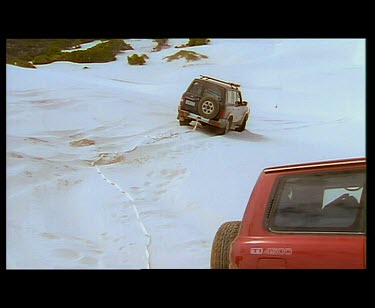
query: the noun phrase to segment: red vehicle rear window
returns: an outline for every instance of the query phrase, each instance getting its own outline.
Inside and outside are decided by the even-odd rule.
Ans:
[[[284,176],[280,176],[273,198],[272,207],[269,212],[268,222],[268,226],[271,231],[298,232],[345,232],[364,233],[366,226],[366,169],[357,171],[346,171],[323,173],[322,172]]]

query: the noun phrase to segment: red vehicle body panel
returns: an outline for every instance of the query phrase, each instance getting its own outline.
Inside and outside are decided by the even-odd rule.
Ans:
[[[243,216],[239,233],[237,237],[232,243],[230,255],[230,268],[242,268],[251,269],[266,268],[315,269],[366,269],[366,235],[362,233],[305,232],[301,233],[286,232],[278,233],[270,230],[265,223],[271,195],[278,177],[282,175],[304,173],[311,171],[337,171],[361,169],[366,168],[366,158],[354,158],[352,159],[336,160],[295,165],[282,166],[263,169],[254,187]]]

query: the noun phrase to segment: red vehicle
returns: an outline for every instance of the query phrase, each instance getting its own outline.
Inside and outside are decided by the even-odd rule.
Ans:
[[[242,221],[231,221],[223,223],[218,230],[213,241],[211,253],[211,268],[232,269],[366,269],[366,158],[345,159],[279,166],[262,170],[248,202]]]

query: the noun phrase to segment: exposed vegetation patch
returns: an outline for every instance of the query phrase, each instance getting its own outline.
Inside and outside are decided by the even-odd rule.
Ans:
[[[10,152],[7,154],[11,157],[16,158],[23,158],[25,157],[21,154],[17,152]]]
[[[12,62],[11,64],[22,67],[29,68],[36,68],[31,61],[27,61],[18,59],[19,60],[15,60],[13,64]]]
[[[116,60],[116,56],[120,51],[125,50],[134,50],[131,46],[120,39],[114,39],[96,45],[86,50],[76,50],[68,53],[60,51],[50,55],[42,55],[38,56],[33,59],[33,64],[45,64],[57,61],[68,61],[78,63],[101,63],[108,62]]]
[[[95,161],[87,161],[91,164],[89,165],[106,165],[124,162],[126,160],[124,155],[119,153],[101,153],[99,156],[99,158],[94,160]]]
[[[95,144],[95,141],[90,139],[80,139],[82,140],[78,140],[70,142],[70,145],[76,147],[81,147],[93,145]]]
[[[168,42],[168,39],[154,39],[153,42],[154,40],[157,44],[154,48],[153,46],[153,51],[155,52],[159,51],[163,49],[169,48],[171,47]]]
[[[179,48],[190,47],[197,46],[206,45],[210,43],[210,39],[206,38],[190,38],[188,42],[185,44],[177,46],[175,46],[175,48]]]
[[[85,50],[77,50],[80,44],[94,41],[94,39],[15,39],[7,40],[7,52],[6,63],[26,67],[36,67],[33,65],[51,63],[57,61],[68,61],[78,63],[99,63],[108,62],[116,60],[116,55],[123,50],[133,50],[132,46],[126,43],[121,39],[111,39],[105,41]],[[75,49],[70,52],[61,52],[67,49]]]
[[[140,55],[136,54],[131,55],[133,56],[129,56],[127,57],[128,61],[128,64],[133,65],[142,65],[146,63],[146,59],[149,59],[149,57],[145,54]]]
[[[50,55],[62,51],[60,50],[68,49],[81,44],[91,42],[95,39],[6,39],[6,63],[16,65],[23,66],[27,66],[36,56],[44,54],[48,54]]]
[[[198,53],[194,51],[182,50],[181,50],[176,53],[172,55],[164,57],[163,59],[167,59],[168,62],[170,62],[174,60],[177,60],[185,57],[186,61],[196,61],[202,59],[208,58],[208,56],[201,54]]]

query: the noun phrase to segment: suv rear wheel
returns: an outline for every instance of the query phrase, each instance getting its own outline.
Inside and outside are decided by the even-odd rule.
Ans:
[[[229,263],[230,245],[238,235],[241,223],[240,221],[230,221],[222,224],[216,233],[215,237],[213,241],[211,252],[211,256],[210,267],[212,269],[229,269]]]
[[[218,113],[220,108],[219,102],[213,97],[205,96],[199,101],[198,106],[198,111],[201,116],[210,119],[214,118]]]
[[[223,128],[219,128],[218,134],[220,135],[224,135],[229,131],[232,124],[232,118],[229,118],[226,123],[225,127]]]
[[[246,124],[248,119],[248,115],[246,115],[245,118],[244,118],[242,123],[240,127],[239,127],[234,130],[241,132],[244,130],[245,130]]]

